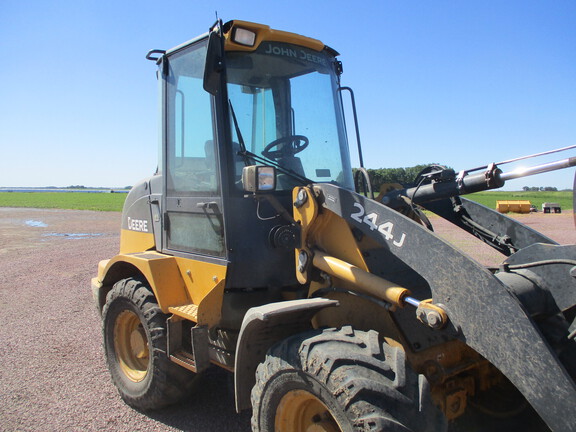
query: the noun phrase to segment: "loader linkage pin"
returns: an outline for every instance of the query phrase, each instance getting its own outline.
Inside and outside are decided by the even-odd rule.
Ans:
[[[412,297],[408,296],[404,298],[404,302],[417,308],[416,313],[417,319],[424,324],[434,329],[440,329],[444,327],[448,321],[448,317],[445,311],[439,306],[432,304],[432,299],[429,299],[421,301]]]

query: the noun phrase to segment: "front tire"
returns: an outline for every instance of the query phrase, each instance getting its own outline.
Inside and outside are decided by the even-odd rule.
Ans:
[[[177,402],[189,393],[196,375],[171,362],[166,355],[167,333],[166,322],[167,316],[162,313],[150,288],[140,280],[129,278],[117,282],[109,293],[102,312],[104,344],[107,363],[114,383],[123,399],[128,405],[141,410],[154,410]]]
[[[425,396],[427,382],[409,369],[406,364],[403,351],[380,341],[377,332],[356,331],[350,327],[339,329],[316,330],[293,336],[277,344],[270,349],[265,360],[257,369],[255,386],[252,391],[252,430],[263,432],[281,431],[286,432],[315,431],[335,432],[342,431],[415,431],[442,430],[445,425],[442,415]]]

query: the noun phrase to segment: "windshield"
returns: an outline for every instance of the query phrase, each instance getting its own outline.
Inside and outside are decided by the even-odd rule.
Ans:
[[[233,122],[235,116],[241,140],[235,126],[231,125],[235,149],[242,140],[247,151],[277,163],[286,170],[315,182],[331,182],[352,189],[352,175],[341,107],[337,90],[338,86],[333,64],[334,58],[327,53],[314,51],[306,48],[278,42],[263,42],[255,52],[227,52],[228,95],[234,114],[230,116]],[[282,190],[290,189],[299,183],[295,177],[283,173],[279,169],[277,189]],[[236,177],[240,175],[244,163],[236,163]]]

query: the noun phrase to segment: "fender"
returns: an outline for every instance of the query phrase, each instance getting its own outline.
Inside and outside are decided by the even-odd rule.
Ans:
[[[152,289],[162,311],[167,314],[170,306],[182,305],[191,302],[188,298],[186,286],[183,280],[175,257],[169,256],[156,252],[151,251],[142,253],[130,254],[120,254],[111,259],[100,262],[97,277],[92,280],[92,288],[94,297],[100,310],[102,309],[107,293],[118,280],[128,277],[140,275],[144,276]]]
[[[256,381],[255,375],[258,364],[264,361],[268,349],[276,342],[289,336],[312,328],[311,320],[318,311],[327,307],[338,305],[338,301],[322,298],[313,298],[273,303],[249,309],[244,317],[237,342],[235,362],[235,385],[236,407],[237,412],[251,408],[250,393]]]

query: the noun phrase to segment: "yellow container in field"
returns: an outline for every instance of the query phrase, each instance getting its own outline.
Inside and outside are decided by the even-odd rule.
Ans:
[[[529,213],[531,205],[530,201],[526,200],[499,200],[496,204],[496,210],[501,213],[506,213],[510,212],[519,213]]]

